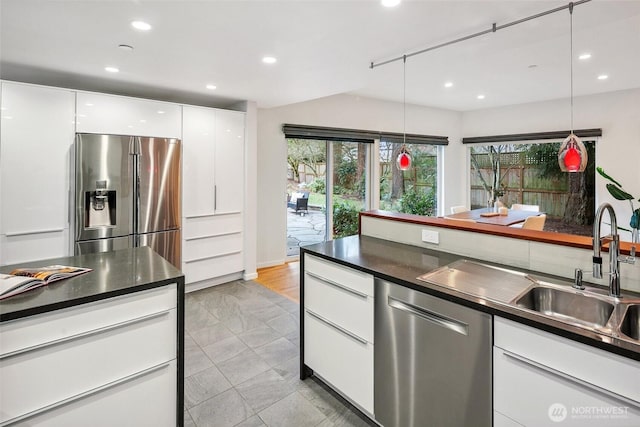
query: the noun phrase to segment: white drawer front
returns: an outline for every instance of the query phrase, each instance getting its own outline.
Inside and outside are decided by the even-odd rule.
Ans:
[[[78,399],[68,404],[50,409],[32,417],[17,425],[26,425],[36,427],[82,427],[86,426],[97,427],[129,426],[152,427],[174,427],[176,423],[176,391],[177,385],[176,362],[173,361],[147,373],[143,373],[128,381],[114,385],[98,392]]]
[[[305,339],[304,344],[305,364],[321,377],[327,381],[364,410],[373,415],[373,362],[374,348],[371,343],[362,343],[346,335],[335,328],[319,320],[308,312],[304,312],[304,327]]]
[[[38,345],[112,325],[132,319],[167,310],[177,306],[177,284],[165,286],[122,296],[29,317],[29,318],[6,322],[0,324],[0,355],[2,355]]]
[[[494,409],[525,426],[559,425],[576,426],[640,426],[640,407],[631,406],[604,393],[579,385],[575,382],[510,356],[498,347],[494,347]],[[590,369],[599,369],[599,365],[590,365]],[[584,360],[574,359],[574,363],[584,363]]]
[[[318,276],[326,280],[346,286],[356,291],[370,296],[374,296],[374,283],[373,276],[347,267],[306,254],[305,255],[304,264],[305,271]]]
[[[187,240],[184,245],[183,258],[185,262],[188,262],[205,258],[238,252],[242,250],[243,246],[242,232],[235,232],[232,234],[228,234],[216,237],[210,237]]]
[[[185,283],[193,283],[226,275],[243,271],[243,252],[230,254],[191,262],[184,262],[182,270],[185,275]]]
[[[241,213],[234,214],[222,214],[193,217],[186,217],[183,223],[183,239],[187,240],[195,238],[212,237],[233,232],[238,232],[243,230],[243,218]]]
[[[374,322],[374,298],[364,293],[356,293],[350,288],[335,283],[329,282],[307,273],[305,274],[304,303],[306,308],[346,329],[371,343],[374,342],[373,326]]]
[[[0,359],[0,368],[1,422],[74,396],[176,358],[177,315],[175,308],[167,311],[132,320],[121,325],[35,349],[12,355]]]
[[[640,402],[640,362],[636,361],[576,342],[533,328],[495,316],[494,321],[494,345],[515,354],[523,356],[536,362],[585,381],[602,388]]]

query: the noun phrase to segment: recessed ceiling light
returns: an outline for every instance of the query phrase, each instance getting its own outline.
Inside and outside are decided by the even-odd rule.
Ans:
[[[133,46],[125,44],[121,44],[117,47],[124,51],[133,51]]]
[[[481,94],[477,96],[477,100],[478,99],[480,100],[485,99],[485,95]]]
[[[157,114],[165,114],[165,111],[159,110],[158,109]]]
[[[603,75],[599,75],[598,78],[597,76],[598,80],[604,80],[608,79],[609,76],[605,74],[601,74]]]
[[[453,83],[451,82],[445,82],[444,85],[445,88],[449,88],[453,86]]]
[[[207,89],[211,90],[215,90],[217,87],[215,85],[211,84],[207,84],[206,87]]]
[[[131,24],[131,26],[138,30],[144,31],[148,31],[152,28],[151,25],[143,21],[132,21]]]
[[[110,66],[106,66],[108,67],[105,67],[105,71],[112,73],[118,73],[119,71],[119,69],[115,67]]]
[[[590,58],[591,58],[592,55],[589,53],[584,53],[580,55],[579,54],[579,59],[582,60],[586,60]]]
[[[262,62],[266,64],[273,64],[277,62],[277,59],[274,57],[270,56],[266,56],[262,58]]]
[[[381,0],[381,4],[386,7],[394,7],[400,4],[401,0]]]
[[[84,105],[90,107],[94,105],[93,103],[87,103]]]

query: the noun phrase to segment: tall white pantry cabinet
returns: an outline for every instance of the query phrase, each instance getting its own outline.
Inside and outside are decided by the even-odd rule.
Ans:
[[[124,134],[181,138],[183,150],[183,179],[182,268],[188,284],[197,283],[196,288],[217,284],[234,278],[244,271],[244,250],[243,246],[245,169],[244,164],[245,112],[175,104],[158,101],[3,81],[0,94],[2,105],[0,131],[0,265],[28,262],[34,260],[71,255],[70,207],[72,190],[72,152],[76,132]]]
[[[1,82],[0,139],[0,265],[67,255],[69,244],[69,222],[70,156],[75,134],[75,92],[63,89]]]
[[[205,284],[212,280],[225,281],[228,276],[243,271],[243,242],[244,164],[245,114],[240,112],[189,106],[183,106],[183,268],[186,284],[201,283]]]

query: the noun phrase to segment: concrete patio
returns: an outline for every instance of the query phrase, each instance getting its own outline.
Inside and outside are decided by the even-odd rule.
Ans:
[[[310,208],[308,212],[303,215],[297,214],[291,209],[287,209],[287,256],[295,256],[299,255],[299,247],[325,241],[325,233],[326,225],[325,214],[322,210]]]

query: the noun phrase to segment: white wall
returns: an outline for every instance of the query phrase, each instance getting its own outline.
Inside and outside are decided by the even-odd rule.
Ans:
[[[282,128],[285,123],[373,130],[395,132],[404,132],[402,104],[377,100],[350,95],[342,94],[307,102],[270,109],[260,109],[258,113],[258,234],[257,263],[258,267],[281,264],[286,259],[286,162],[287,148]],[[460,158],[464,163],[464,150],[460,143],[461,113],[445,110],[407,105],[406,132],[412,133],[448,136],[450,144],[446,149],[444,164],[446,188],[444,195],[444,207],[464,203],[465,175],[458,172]]]
[[[623,185],[625,190],[636,197],[635,208],[640,207],[637,201],[640,197],[640,89],[635,89],[574,98],[574,129],[602,128],[603,135],[596,145],[596,165],[603,167],[605,171]],[[568,99],[557,100],[469,112],[463,113],[463,137],[549,131],[570,129],[570,104]],[[628,228],[631,212],[629,202],[617,201],[610,196],[605,186],[607,182],[597,174],[596,181],[596,204],[607,202],[611,203],[615,210],[619,225]],[[630,234],[622,231],[621,239],[631,241]]]

